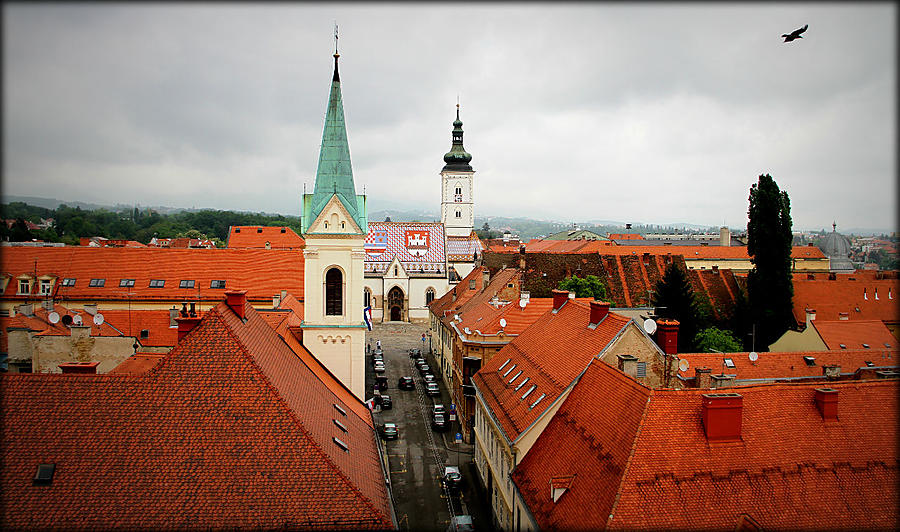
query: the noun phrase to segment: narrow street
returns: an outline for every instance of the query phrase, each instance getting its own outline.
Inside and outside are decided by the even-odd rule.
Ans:
[[[377,339],[382,342],[388,389],[382,393],[391,396],[393,407],[386,410],[375,408],[374,419],[380,431],[384,423],[396,423],[399,433],[399,439],[384,441],[388,459],[394,504],[400,530],[446,530],[452,515],[472,515],[476,529],[489,530],[489,516],[484,514],[486,507],[481,501],[473,501],[477,479],[473,477],[472,456],[472,444],[454,443],[454,436],[461,428],[456,420],[444,431],[435,431],[432,427],[432,411],[435,404],[442,404],[449,411],[451,407],[450,396],[440,378],[436,376],[442,395],[431,397],[426,395],[423,379],[409,354],[409,349],[423,348],[422,335],[427,329],[424,325],[396,322],[374,324],[373,330],[367,333],[367,342],[374,351]],[[460,494],[451,494],[443,485],[442,478],[444,466],[458,466],[464,478]],[[375,380],[371,351],[366,356],[366,378],[367,398],[373,395]],[[403,375],[414,378],[416,390],[399,390],[398,381]],[[426,362],[434,369],[433,357],[425,356]]]

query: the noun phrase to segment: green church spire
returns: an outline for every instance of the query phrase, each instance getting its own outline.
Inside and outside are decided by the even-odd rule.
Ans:
[[[473,156],[464,150],[463,143],[463,135],[462,122],[459,116],[459,104],[457,102],[456,119],[453,123],[454,128],[452,132],[452,143],[451,150],[444,155],[445,166],[442,170],[453,170],[472,171],[472,167],[469,164]]]
[[[356,196],[343,108],[338,65],[339,54],[335,50],[334,57],[334,71],[331,85],[313,194],[304,196],[302,228],[304,232],[320,213],[335,194],[362,231],[367,231],[364,196]]]

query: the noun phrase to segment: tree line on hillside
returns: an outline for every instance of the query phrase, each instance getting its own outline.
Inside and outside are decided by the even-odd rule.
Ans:
[[[715,321],[709,302],[704,294],[695,293],[683,268],[675,263],[670,264],[655,288],[652,302],[659,318],[679,320],[678,352],[734,352],[753,349],[764,351],[794,324],[792,309],[793,286],[791,279],[791,246],[792,240],[790,202],[786,191],[781,191],[771,176],[765,173],[750,189],[747,232],[748,249],[754,268],[748,273],[746,293],[741,292],[737,295],[735,307],[730,319]],[[601,280],[593,275],[583,279],[571,276],[560,283],[559,288],[575,291],[578,297],[594,297],[600,300],[606,296],[606,289]]]
[[[29,241],[35,239],[47,242],[60,242],[71,245],[77,245],[82,237],[99,237],[137,241],[146,244],[153,238],[175,238],[184,237],[210,239],[219,247],[223,247],[230,227],[239,225],[274,226],[287,226],[300,233],[300,217],[214,210],[186,211],[165,215],[151,209],[125,209],[113,211],[103,209],[87,210],[62,204],[55,209],[34,206],[19,202],[0,205],[0,217],[5,220],[15,220],[11,228],[5,223],[0,224],[0,238],[5,241]],[[53,223],[45,229],[28,229],[26,221],[35,224],[53,218]]]

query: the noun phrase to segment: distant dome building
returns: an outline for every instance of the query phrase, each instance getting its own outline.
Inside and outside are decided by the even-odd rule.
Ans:
[[[836,223],[833,223],[833,232],[827,235],[819,245],[820,250],[830,259],[830,271],[835,272],[852,272],[856,270],[850,258],[851,248],[850,240],[845,236],[836,232]]]

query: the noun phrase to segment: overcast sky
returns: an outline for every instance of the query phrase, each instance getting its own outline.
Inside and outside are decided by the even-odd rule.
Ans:
[[[459,95],[467,149],[475,172],[476,216],[520,216],[565,221],[678,222],[745,227],[749,188],[761,173],[770,173],[791,198],[794,229],[849,228],[893,229],[896,224],[897,7],[892,3],[554,4],[214,4],[3,4],[3,194],[38,196],[78,201],[262,211],[298,215],[304,183],[312,191],[333,64],[333,23],[338,21],[342,88],[356,188],[369,196],[370,208],[401,207],[439,211],[439,179]],[[784,45],[779,35],[810,24],[802,39]]]

